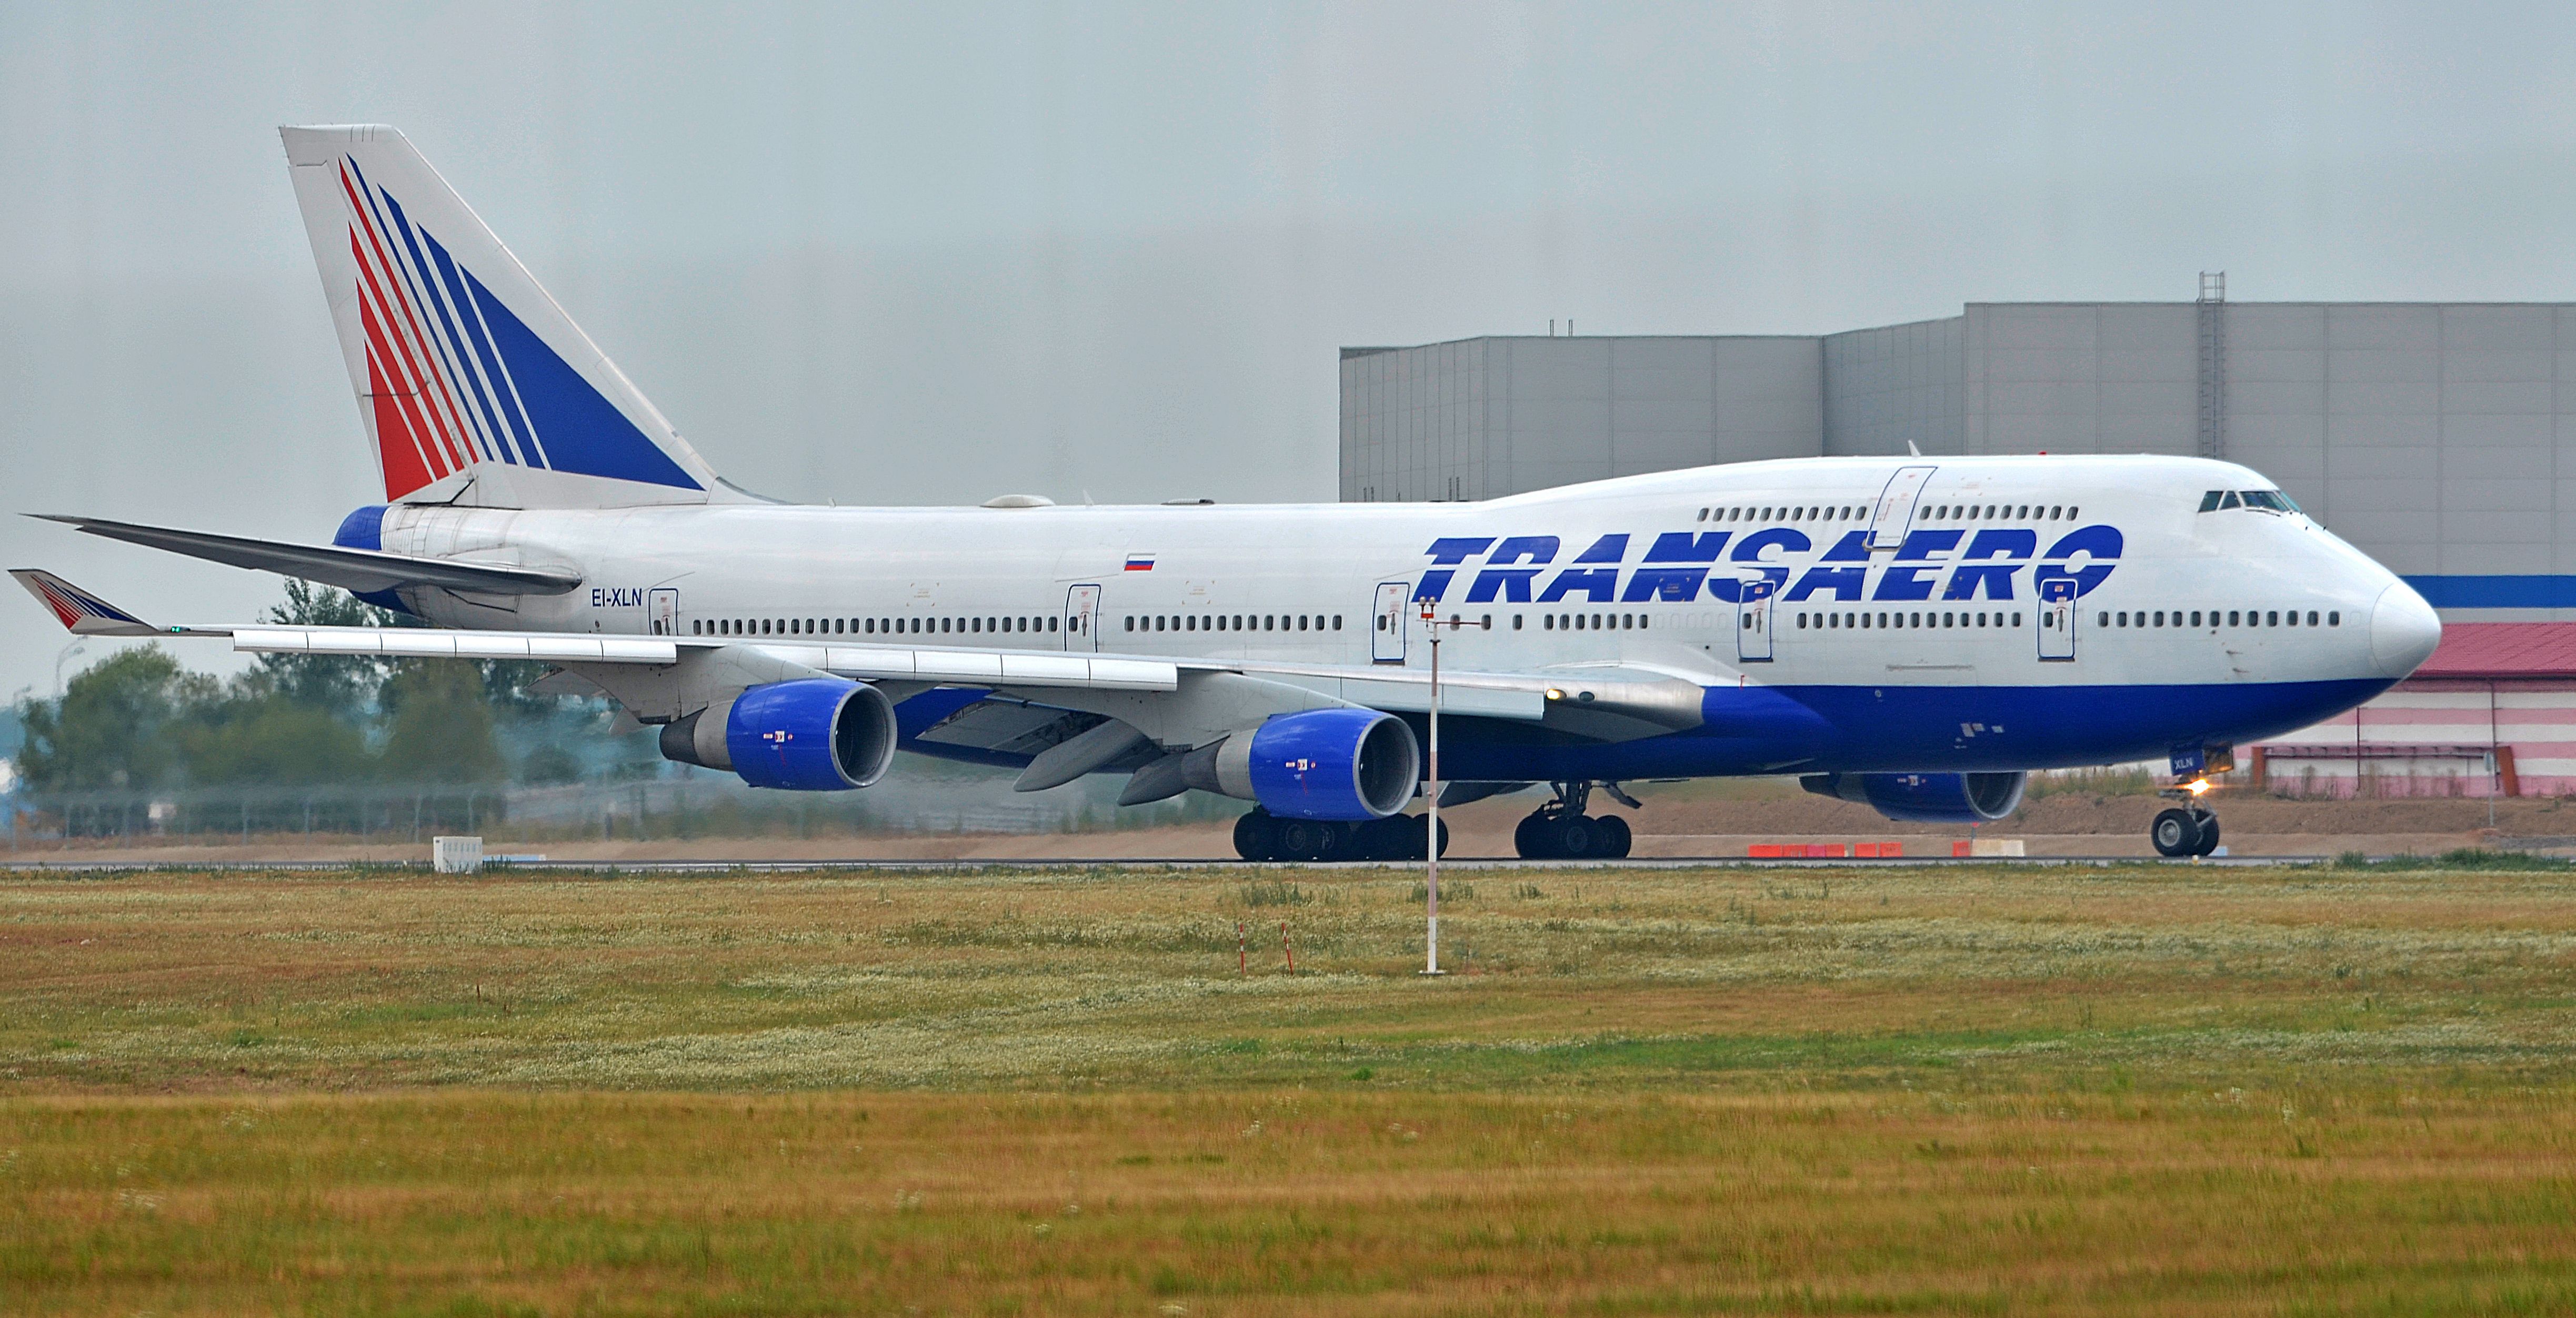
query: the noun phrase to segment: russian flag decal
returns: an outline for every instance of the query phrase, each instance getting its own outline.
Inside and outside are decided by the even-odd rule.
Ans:
[[[1154,556],[1149,554],[1131,554],[1126,558],[1124,570],[1130,572],[1151,571],[1154,566]]]

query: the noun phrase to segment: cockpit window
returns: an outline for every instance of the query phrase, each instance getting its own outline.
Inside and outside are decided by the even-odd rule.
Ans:
[[[2299,509],[2286,495],[2276,490],[2242,491],[2244,507],[2297,514]]]
[[[2223,492],[2220,509],[2232,509],[2240,507],[2241,503],[2236,491]]]
[[[2221,505],[2221,501],[2226,492],[2219,490],[2213,490],[2205,493],[2198,509],[2201,514],[2217,510]]]

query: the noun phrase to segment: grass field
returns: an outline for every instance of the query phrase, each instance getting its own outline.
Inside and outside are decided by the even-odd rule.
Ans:
[[[1444,888],[1446,980],[1420,980],[1420,895],[1409,873],[1120,869],[843,876],[436,880],[417,874],[0,876],[0,1311],[15,1313],[799,1313],[2560,1312],[2576,1309],[2576,880],[2571,870],[2133,868],[1487,872]]]

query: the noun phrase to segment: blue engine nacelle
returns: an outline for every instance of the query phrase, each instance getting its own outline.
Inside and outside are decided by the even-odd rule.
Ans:
[[[1400,719],[1375,710],[1339,707],[1277,715],[1255,728],[1166,761],[1168,768],[1150,767],[1137,775],[1150,783],[1123,800],[1152,800],[1191,787],[1256,801],[1277,817],[1333,821],[1363,821],[1395,815],[1415,795],[1420,779],[1420,757],[1412,729]]]
[[[2027,773],[2017,772],[1820,774],[1801,777],[1804,790],[1869,805],[1890,819],[1919,822],[1972,824],[1999,820],[2015,812],[2023,798]]]
[[[817,677],[756,686],[667,725],[660,732],[660,747],[666,758],[734,772],[754,787],[820,791],[847,790],[869,786],[887,771],[899,735],[892,703],[875,687],[843,679]]]

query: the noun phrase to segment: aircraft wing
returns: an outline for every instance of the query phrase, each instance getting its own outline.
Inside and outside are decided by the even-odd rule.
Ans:
[[[35,515],[98,536],[175,552],[241,568],[269,571],[366,593],[406,586],[430,586],[488,594],[564,594],[580,585],[579,576],[518,566],[420,557],[337,546],[320,546],[150,526],[79,516]]]

